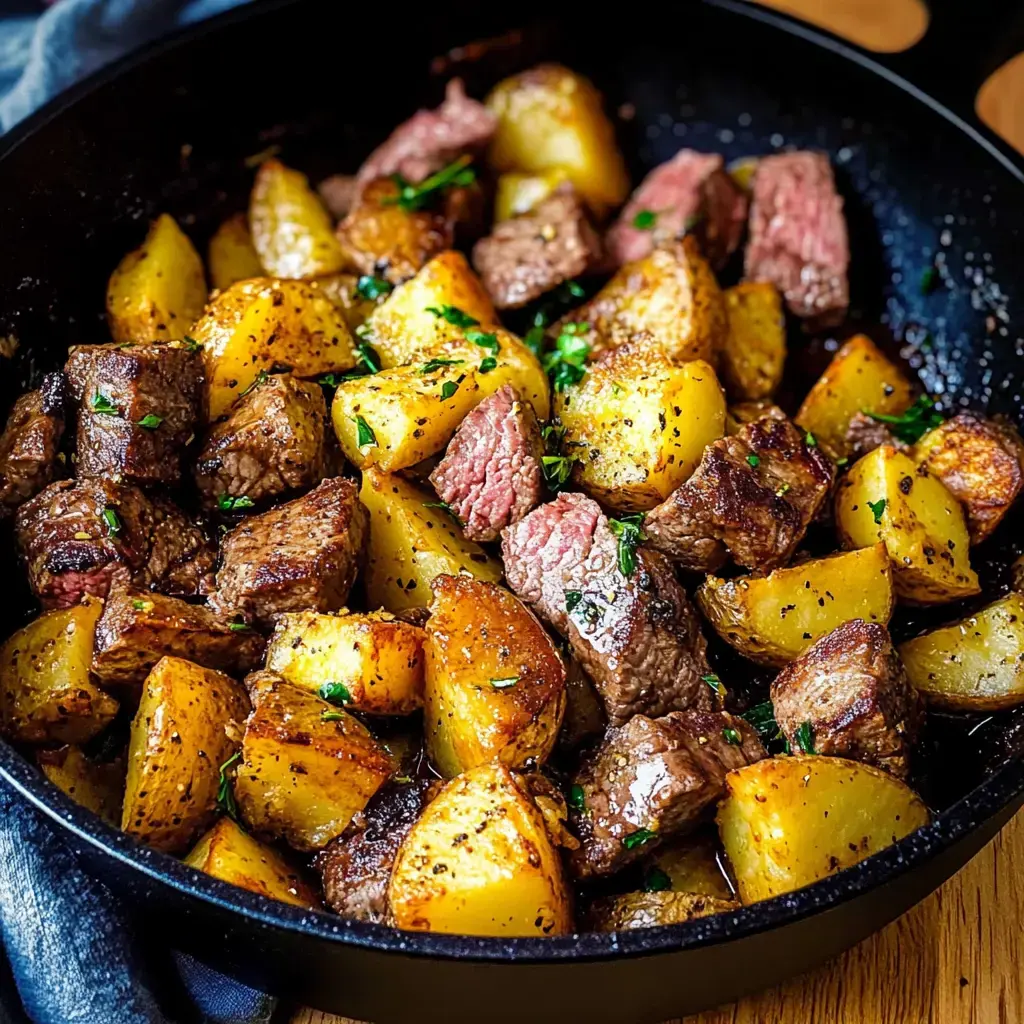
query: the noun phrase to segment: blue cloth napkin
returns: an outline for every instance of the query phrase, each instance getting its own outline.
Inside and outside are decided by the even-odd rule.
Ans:
[[[83,871],[53,826],[4,784],[0,785],[0,1024],[269,1024],[275,1000],[230,980],[183,954],[161,948],[158,937],[135,932],[110,892]],[[48,7],[34,0],[4,0],[0,6],[0,127],[4,132],[67,86],[129,51],[180,26],[203,19],[245,0],[60,0]]]

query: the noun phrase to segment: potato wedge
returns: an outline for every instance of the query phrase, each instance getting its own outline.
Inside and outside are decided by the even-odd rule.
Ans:
[[[353,335],[358,328],[362,326],[370,315],[379,304],[378,300],[366,298],[358,286],[363,279],[363,275],[345,272],[341,272],[320,277],[309,283],[322,291],[338,308]]]
[[[909,680],[931,705],[952,710],[987,712],[1009,708],[1024,702],[1024,596],[1012,592],[973,615],[947,626],[932,631],[899,645],[898,652],[906,669]]]
[[[257,173],[250,199],[249,220],[253,246],[267,275],[285,279],[300,279],[338,272],[345,266],[345,258],[336,236],[330,215],[304,175],[287,167],[274,158],[264,162]]]
[[[300,851],[318,850],[344,831],[355,813],[362,810],[395,767],[389,755],[356,718],[310,693],[267,674],[254,698],[255,708],[246,725],[242,746],[243,760],[235,774],[234,793],[244,822],[256,833],[281,838]]]
[[[781,297],[775,286],[769,282],[746,281],[724,291],[724,297],[728,318],[728,326],[719,355],[720,375],[732,402],[752,401],[770,398],[781,382],[787,352],[784,317]]]
[[[736,899],[723,867],[725,859],[717,835],[713,830],[703,830],[674,841],[660,848],[645,872],[648,884],[663,884],[667,880],[669,888],[678,893],[698,894],[712,897],[718,900],[731,901]],[[661,872],[664,878],[654,872]]]
[[[323,906],[314,889],[280,853],[250,836],[229,817],[222,817],[199,841],[184,859],[184,863],[216,878],[252,892],[296,906],[317,909]]]
[[[391,875],[388,897],[395,926],[401,929],[509,937],[564,935],[572,930],[570,895],[558,854],[549,837],[542,815],[507,766],[484,764],[452,780],[427,807],[400,847]]]
[[[795,419],[800,426],[811,433],[832,457],[846,457],[851,453],[846,434],[852,416],[863,411],[897,416],[910,407],[914,399],[912,386],[900,369],[887,358],[867,336],[859,335],[848,341],[839,349],[826,370],[805,397]]]
[[[123,258],[109,279],[106,300],[108,321],[114,341],[119,343],[181,340],[202,311],[207,295],[202,261],[191,242],[171,216],[162,213],[153,223],[141,247],[131,252]]]
[[[892,566],[884,544],[876,543],[861,549],[807,561],[792,567],[778,569],[765,576],[752,575],[725,580],[709,575],[696,593],[696,599],[704,615],[723,639],[756,663],[781,667],[798,657],[820,638],[850,619],[888,624],[895,604]]]
[[[367,603],[372,607],[382,607],[392,612],[427,607],[431,599],[430,585],[438,575],[466,573],[484,581],[497,582],[502,578],[501,564],[475,543],[466,539],[457,523],[442,509],[438,508],[433,495],[416,487],[400,477],[369,469],[363,472],[360,500],[370,513],[370,539],[365,581]]]
[[[163,852],[175,853],[187,849],[216,816],[221,767],[238,751],[242,725],[250,707],[243,687],[228,676],[175,657],[164,657],[153,667],[144,684],[140,703],[131,727],[126,787],[120,828]]]
[[[397,619],[391,613],[381,612],[330,615],[313,612],[286,613],[279,617],[266,657],[266,667],[282,676],[288,682],[350,709],[374,714],[409,715],[423,705],[424,679],[424,631],[419,627]]]
[[[77,803],[91,811],[113,826],[119,824],[125,786],[126,766],[122,757],[106,762],[99,762],[86,757],[79,746],[70,745],[55,749],[37,751],[37,762],[45,777]]]
[[[908,455],[886,445],[872,451],[854,464],[838,486],[835,504],[836,526],[846,548],[866,547],[884,541],[893,565],[893,583],[899,598],[918,604],[944,603],[979,593],[978,577],[969,565],[969,537],[961,506],[937,478],[931,475],[925,466],[917,466]]]
[[[443,574],[432,581],[433,599],[426,628],[426,682],[424,719],[430,760],[443,777],[450,778],[478,765],[497,762],[516,768],[546,762],[554,746],[566,707],[565,670],[553,642],[530,610],[515,595],[499,586],[467,577]]]
[[[602,96],[587,79],[558,64],[543,64],[502,81],[491,92],[484,102],[499,121],[488,157],[494,170],[539,173],[561,168],[566,172],[573,185],[598,217],[625,201],[631,185],[622,155],[617,146],[613,126],[604,112]]]
[[[343,454],[358,468],[373,466],[389,472],[407,468],[444,449],[467,413],[506,384],[511,384],[533,407],[539,420],[546,420],[550,413],[549,383],[535,356],[513,335],[497,328],[493,334],[500,349],[495,353],[464,340],[423,354],[420,362],[340,383],[332,404],[332,421]],[[496,366],[480,370],[483,359],[496,358]]]
[[[367,322],[372,343],[385,369],[409,363],[419,358],[422,354],[460,336],[460,331],[431,310],[451,306],[474,319],[487,330],[498,325],[497,315],[489,295],[463,255],[455,250],[447,250],[432,258],[414,277],[397,287],[370,315]]]
[[[571,181],[571,172],[563,167],[552,167],[537,173],[507,172],[499,176],[496,185],[494,216],[496,223],[528,213],[555,192],[560,185]]]
[[[719,805],[717,819],[722,842],[736,881],[741,901],[746,905],[803,887],[853,865],[891,845],[930,820],[926,806],[914,792],[891,775],[873,767],[835,757],[802,756],[766,759],[726,775],[726,795]]]
[[[117,711],[119,702],[93,684],[89,674],[96,625],[102,609],[102,601],[89,599],[85,603],[68,609],[46,612],[11,636],[0,650],[0,720],[4,737],[24,743],[83,743],[105,729]]]
[[[581,381],[554,395],[554,414],[565,429],[564,450],[576,457],[572,474],[576,484],[596,499],[618,510],[647,511],[664,500],[693,473],[707,445],[724,435],[726,406],[724,394],[712,366],[700,359],[675,366],[664,353],[628,344],[590,365]]]
[[[208,419],[212,421],[226,414],[235,401],[257,380],[261,371],[268,373],[287,366],[299,377],[311,378],[354,368],[357,358],[352,334],[337,306],[314,285],[301,282],[260,278],[237,282],[213,298],[191,330],[191,337],[201,346],[206,374],[205,393]]]
[[[239,213],[225,220],[211,238],[208,249],[207,261],[212,288],[222,290],[239,281],[264,276],[265,272],[253,245],[246,215]]]
[[[703,894],[678,891],[630,892],[595,900],[587,913],[587,924],[592,931],[609,932],[681,923],[714,914],[737,910],[740,906],[739,901],[722,899]]]

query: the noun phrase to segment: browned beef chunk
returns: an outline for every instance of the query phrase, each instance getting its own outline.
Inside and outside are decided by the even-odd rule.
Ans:
[[[137,584],[171,593],[196,594],[214,566],[215,554],[202,532],[174,505],[159,499],[150,499],[133,486],[104,479],[54,482],[19,509],[15,522],[16,539],[28,569],[30,585],[44,607],[68,607],[79,602],[84,593],[106,597],[112,572],[121,564],[129,568]]]
[[[326,407],[322,391],[318,384],[301,381],[288,374],[271,375],[236,404],[227,420],[215,425],[206,437],[195,468],[195,479],[205,505],[215,507],[222,498],[247,498],[255,504],[313,486],[324,477]]]
[[[752,280],[766,280],[776,284],[794,315],[811,320],[818,326],[830,326],[843,320],[848,304],[849,245],[843,207],[827,156],[813,152],[792,152],[760,158],[755,175],[749,224],[750,235],[745,255],[746,276]]]
[[[875,420],[865,413],[856,412],[851,419],[846,432],[845,439],[849,447],[848,456],[851,462],[883,445],[893,446],[901,449],[906,447],[897,440],[886,425]]]
[[[886,627],[858,619],[845,623],[825,636],[781,672],[772,683],[771,694],[776,720],[794,751],[804,750],[803,737],[813,741],[813,753],[851,758],[880,767],[901,778],[907,775],[911,752],[922,722],[921,704],[894,649]]]
[[[91,669],[103,685],[141,685],[152,666],[164,656],[180,657],[212,669],[240,675],[256,667],[262,659],[265,640],[260,634],[219,617],[207,608],[133,586],[127,569],[119,569],[114,573],[101,617],[97,625]]]
[[[326,903],[343,917],[378,923],[384,923],[388,912],[387,891],[392,867],[399,848],[426,806],[442,786],[438,780],[416,779],[407,783],[390,783],[380,790],[344,834],[331,842],[315,860],[321,873]]]
[[[317,187],[320,197],[334,218],[339,221],[346,216],[357,200],[360,188],[357,179],[351,175],[337,174],[324,179]]]
[[[563,187],[529,213],[498,223],[489,236],[477,242],[473,250],[473,264],[498,309],[521,307],[562,283],[579,276],[596,264],[601,258],[600,240],[588,221],[584,207],[572,189]]]
[[[201,355],[180,344],[153,344],[121,346],[111,345],[77,346],[72,349],[66,367],[72,394],[79,404],[76,472],[81,477],[120,477],[139,484],[174,483],[180,478],[182,452],[192,438],[199,413],[203,375]]]
[[[54,477],[58,459],[58,451],[65,423],[66,376],[61,372],[46,375],[40,388],[19,397],[8,418],[0,442],[0,512],[6,514],[43,489]]]
[[[600,745],[583,760],[572,782],[583,792],[572,801],[571,823],[582,845],[570,855],[570,866],[576,877],[585,879],[610,874],[644,855],[663,838],[688,831],[702,821],[706,810],[722,795],[725,774],[767,756],[753,728],[744,721],[721,711],[678,711],[657,719],[638,714],[623,726],[609,728]]]
[[[304,496],[255,516],[250,516],[225,536],[222,546],[222,565],[216,577],[216,590],[209,601],[214,610],[223,615],[237,615],[262,628],[272,628],[276,616],[282,612],[308,610],[326,612],[339,610],[345,603],[363,559],[369,517],[358,499],[357,486],[349,479],[331,477]]]
[[[605,238],[609,254],[616,265],[642,259],[657,245],[692,231],[700,239],[704,253],[713,266],[720,268],[739,244],[747,216],[748,198],[727,173],[721,155],[682,149],[671,159],[652,170],[634,192]]]
[[[512,385],[506,385],[479,405],[463,420],[440,462],[430,475],[430,480],[441,500],[449,505],[462,524],[467,537],[479,541],[493,541],[505,527],[523,518],[540,500],[543,484],[542,465],[543,441],[532,405],[523,401]]]
[[[503,555],[508,586],[567,638],[575,655],[594,683],[612,724],[621,724],[639,712],[657,716],[672,710],[711,706],[711,692],[701,677],[709,673],[705,644],[696,615],[666,558],[642,546],[636,550],[634,570],[625,576],[618,566],[619,542],[597,503],[581,494],[567,493],[537,509],[503,532]]]
[[[768,416],[744,425],[732,436],[723,437],[706,448],[696,472],[667,499],[648,514],[643,525],[652,545],[689,570],[714,571],[731,555],[736,564],[765,572],[787,563],[830,491],[836,469],[817,446],[807,445],[804,434],[786,419]]]

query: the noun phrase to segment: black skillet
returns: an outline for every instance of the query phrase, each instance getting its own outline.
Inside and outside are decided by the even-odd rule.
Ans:
[[[467,72],[474,91],[541,57],[554,57],[593,76],[613,106],[630,103],[636,112],[621,125],[635,178],[684,144],[733,156],[815,146],[832,154],[846,198],[854,252],[852,322],[900,350],[948,411],[965,405],[1020,417],[1024,297],[1017,283],[1024,218],[1024,167],[978,123],[972,96],[987,73],[1012,52],[1022,26],[1006,24],[1007,4],[985,0],[934,4],[934,28],[909,54],[878,59],[785,18],[730,0],[619,10],[609,21],[597,6],[561,5],[558,16],[526,32],[521,50],[494,54]],[[955,872],[1024,802],[1017,718],[932,718],[924,757],[933,824],[871,860],[813,887],[736,913],[684,925],[577,939],[503,940],[398,933],[321,914],[303,913],[197,874],[137,845],[63,798],[18,753],[0,743],[0,774],[62,826],[63,837],[137,910],[142,931],[262,987],[302,1002],[372,1021],[657,1021],[739,997],[816,964],[891,921]],[[101,299],[109,269],[139,241],[148,218],[166,209],[204,238],[225,214],[242,207],[252,173],[243,160],[271,146],[314,176],[354,168],[377,140],[417,106],[437,102],[441,82],[429,74],[430,59],[452,46],[553,17],[552,5],[520,2],[507,13],[496,6],[449,1],[439,5],[259,3],[146,50],[53,103],[2,141],[0,148],[0,336],[15,334],[21,346],[0,383],[6,403],[44,370],[61,364],[68,343],[106,341]],[[975,554],[990,599],[1006,585],[1000,566],[1017,554],[1020,516]],[[5,633],[32,612],[10,544],[2,545],[10,590],[5,601]],[[791,366],[815,373],[829,339],[795,339]],[[941,268],[940,286],[926,295],[920,284],[926,267]]]

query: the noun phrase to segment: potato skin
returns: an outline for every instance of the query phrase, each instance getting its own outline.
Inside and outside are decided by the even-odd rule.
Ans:
[[[717,820],[723,845],[733,871],[741,901],[745,905],[803,887],[850,866],[883,849],[929,822],[928,810],[918,796],[903,783],[879,769],[837,757],[797,756],[767,759],[729,773],[726,779],[726,796],[719,804]]]
[[[502,587],[467,577],[444,574],[432,581],[433,598],[426,630],[426,690],[424,719],[430,760],[443,777],[450,778],[476,766],[496,761],[517,769],[531,761],[543,765],[553,749],[566,707],[565,670],[553,642],[530,610],[519,599]],[[498,688],[506,680],[516,680],[505,688]]]
[[[564,935],[572,931],[571,898],[559,856],[550,839],[542,815],[507,766],[483,764],[450,781],[439,795],[429,804],[400,847],[391,876],[388,897],[393,923],[399,929],[508,937]]]
[[[132,724],[125,795],[120,828],[163,852],[176,853],[188,848],[198,834],[208,826],[216,813],[220,768],[239,748],[238,737],[250,706],[243,687],[228,676],[178,658],[164,657],[154,666],[145,681],[139,707]]]
[[[728,316],[728,326],[719,355],[720,374],[732,402],[753,401],[770,398],[781,382],[787,352],[783,308],[780,294],[771,282],[745,281],[723,292]]]
[[[119,702],[91,682],[89,672],[96,624],[102,609],[102,601],[89,598],[87,602],[68,609],[46,612],[11,636],[0,649],[0,720],[4,737],[23,743],[83,743],[99,733],[114,718]]]
[[[70,745],[55,749],[37,750],[36,757],[38,766],[48,780],[54,784],[77,803],[91,811],[110,824],[116,826],[120,820],[125,783],[126,766],[123,756],[107,762],[97,762],[85,756],[80,747]]]
[[[265,272],[253,245],[246,214],[240,213],[224,220],[211,238],[208,249],[207,260],[212,287],[218,290],[223,290],[238,281],[264,276]]]
[[[849,619],[861,618],[868,622],[888,623],[895,605],[892,566],[884,544],[878,543],[857,550],[811,560],[792,567],[778,569],[765,576],[754,575],[726,580],[708,575],[695,597],[706,618],[725,641],[756,663],[781,667],[794,660],[820,638]]]
[[[588,910],[587,923],[592,931],[609,932],[682,923],[715,914],[737,910],[741,906],[737,901],[717,898],[704,894],[676,891],[657,891],[653,892],[633,892],[596,900]]]

